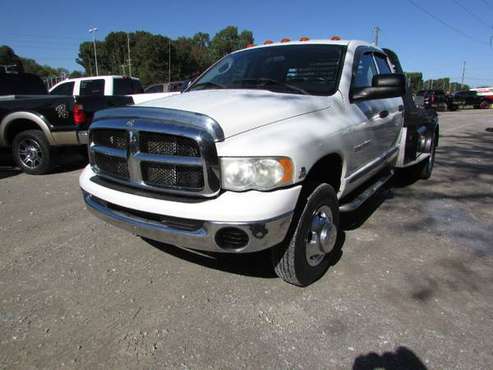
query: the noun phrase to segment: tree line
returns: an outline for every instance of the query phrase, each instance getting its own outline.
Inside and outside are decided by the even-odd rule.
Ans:
[[[254,42],[253,33],[248,30],[239,31],[236,26],[229,26],[217,32],[212,38],[208,33],[199,32],[190,37],[180,37],[174,39],[158,34],[142,31],[128,33],[124,32],[111,32],[104,39],[96,42],[99,75],[131,75],[138,77],[144,85],[154,83],[188,79],[200,73],[221,57],[235,50],[241,49]],[[71,72],[64,68],[56,68],[46,65],[40,65],[35,60],[18,56],[13,49],[6,45],[0,46],[0,66],[14,66],[20,72],[34,73],[45,79],[52,77],[71,77],[92,76],[96,74],[93,42],[87,41],[80,44],[76,62],[83,68],[83,72],[77,71]],[[449,77],[424,81],[422,72],[410,72],[406,74],[413,92],[425,89],[439,89],[451,92],[462,90],[468,90],[469,86],[454,82]]]
[[[140,31],[130,33],[120,32],[112,32],[107,35],[104,40],[96,42],[97,57],[99,74],[130,74],[130,67],[132,76],[139,77],[144,85],[152,83],[186,79],[202,72],[215,61],[232,51],[244,48],[254,42],[252,32],[247,30],[240,32],[233,26],[228,26],[217,33],[211,38],[209,34],[200,32],[190,37],[180,37],[173,40],[166,36]],[[85,74],[95,75],[94,47],[92,42],[82,42],[80,46],[76,62],[84,68]]]
[[[448,77],[437,79],[433,79],[423,80],[423,74],[420,72],[408,72],[404,74],[406,74],[407,80],[409,81],[413,94],[421,90],[429,90],[434,89],[452,93],[458,91],[467,90],[471,89],[469,85],[458,83],[460,82],[452,82],[450,78]]]

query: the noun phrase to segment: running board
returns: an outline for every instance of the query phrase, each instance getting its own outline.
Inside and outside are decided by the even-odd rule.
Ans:
[[[391,179],[393,175],[393,171],[391,171],[379,179],[367,188],[355,198],[351,201],[340,206],[339,209],[340,212],[349,212],[354,211],[357,209],[377,192]]]

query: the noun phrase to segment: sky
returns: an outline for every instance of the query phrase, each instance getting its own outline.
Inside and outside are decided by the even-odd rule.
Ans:
[[[80,42],[91,40],[88,29],[93,26],[98,27],[97,38],[102,40],[108,32],[142,30],[171,37],[190,36],[197,32],[206,32],[212,35],[228,25],[253,31],[255,42],[260,43],[267,39],[278,40],[284,37],[296,39],[303,35],[312,38],[326,38],[336,34],[346,39],[373,40],[373,30],[376,25],[380,28],[380,46],[390,48],[397,52],[405,71],[422,71],[425,79],[449,76],[460,82],[464,60],[466,62],[465,83],[474,86],[484,85],[493,86],[493,49],[489,43],[493,35],[493,0],[345,0],[341,1],[319,0],[248,0],[215,0],[201,1],[181,0],[151,1],[143,0],[101,1],[23,0],[14,1],[0,0],[0,43],[12,46],[18,55],[35,59],[40,63],[72,70],[82,68],[75,62]]]

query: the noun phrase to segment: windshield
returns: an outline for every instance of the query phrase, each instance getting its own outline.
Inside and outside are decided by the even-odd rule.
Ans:
[[[187,91],[206,89],[263,89],[285,93],[317,95],[331,95],[337,90],[339,78],[345,47],[337,45],[309,45],[286,45],[252,49],[228,55],[219,61],[190,87]]]

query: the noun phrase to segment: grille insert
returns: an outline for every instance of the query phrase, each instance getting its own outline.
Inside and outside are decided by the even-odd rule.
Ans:
[[[126,130],[101,129],[97,129],[92,131],[92,141],[95,145],[99,145],[119,149],[127,149],[128,145],[128,135]]]
[[[142,162],[142,178],[147,184],[160,187],[177,187],[182,188],[184,187],[197,190],[202,189],[204,185],[203,172],[201,167],[196,167],[173,165],[160,164],[152,162]]]
[[[200,156],[200,151],[197,142],[194,140],[189,138],[165,134],[146,132],[140,132],[140,152],[153,154],[175,156],[198,157]]]
[[[95,153],[94,156],[96,165],[102,173],[117,178],[127,180],[129,179],[129,174],[128,167],[126,159],[110,156],[100,153]]]

